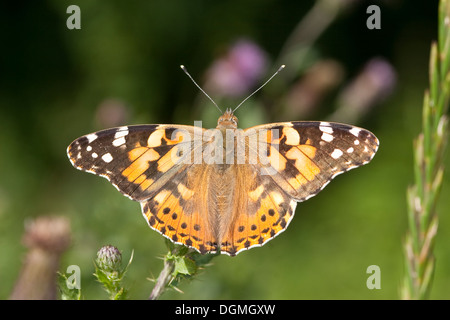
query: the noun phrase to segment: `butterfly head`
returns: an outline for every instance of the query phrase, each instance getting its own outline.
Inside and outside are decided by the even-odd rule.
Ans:
[[[236,116],[234,115],[232,110],[228,108],[224,113],[218,120],[218,123],[217,128],[220,129],[222,128],[227,129],[235,129],[237,128],[238,120]]]

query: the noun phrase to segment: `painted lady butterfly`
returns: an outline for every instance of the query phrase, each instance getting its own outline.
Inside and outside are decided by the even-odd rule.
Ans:
[[[262,245],[284,231],[294,216],[296,204],[306,200],[317,194],[337,175],[370,162],[377,150],[379,142],[375,135],[365,129],[338,123],[309,121],[276,123],[257,126],[244,130],[237,129],[237,118],[229,108],[219,119],[216,129],[207,130],[197,126],[169,125],[136,125],[104,130],[81,137],[72,142],[66,151],[74,167],[106,178],[123,194],[133,200],[140,202],[143,214],[150,227],[174,242],[191,247],[203,254],[218,251],[233,256],[246,249]]]

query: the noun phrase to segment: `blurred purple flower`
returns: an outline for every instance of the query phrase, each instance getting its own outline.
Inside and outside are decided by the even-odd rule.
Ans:
[[[234,97],[241,96],[249,91],[258,81],[265,72],[267,63],[266,55],[261,48],[254,43],[248,40],[240,40],[233,45],[225,56],[215,61],[207,72],[207,78],[205,87],[208,91],[218,95]]]
[[[373,86],[377,89],[378,99],[383,99],[387,96],[390,95],[394,88],[396,83],[396,74],[392,66],[385,60],[381,58],[374,58],[368,62],[365,68],[367,75],[371,81]]]
[[[286,112],[288,112],[288,116],[294,118],[308,118],[322,102],[330,92],[340,85],[343,80],[345,71],[342,65],[337,61],[329,59],[319,60],[313,64],[310,68],[306,70],[302,77],[293,84],[286,97]]]
[[[96,115],[97,124],[101,128],[117,127],[118,126],[123,125],[128,122],[129,114],[128,108],[124,102],[118,99],[112,98],[107,98],[101,102],[97,108]]]
[[[338,121],[346,120],[351,122],[367,114],[371,108],[380,103],[391,94],[396,84],[396,74],[395,70],[391,64],[382,58],[373,58],[366,64],[360,73],[350,84],[345,87],[338,98],[339,109],[333,114],[333,120]]]

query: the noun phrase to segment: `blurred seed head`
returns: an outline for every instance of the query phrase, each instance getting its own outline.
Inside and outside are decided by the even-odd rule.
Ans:
[[[248,92],[260,79],[265,72],[267,67],[267,58],[265,52],[258,46],[250,40],[239,40],[230,48],[227,54],[214,62],[207,72],[205,87],[208,92],[216,95],[230,97],[240,97]]]
[[[70,223],[67,218],[58,216],[43,216],[26,222],[25,227],[25,233],[23,237],[23,242],[28,248],[20,273],[17,279],[13,290],[9,298],[14,300],[35,299],[56,299],[57,294],[56,281],[56,277],[59,266],[61,254],[67,249],[70,244],[71,238]]]
[[[25,223],[25,233],[23,239],[24,244],[29,248],[37,248],[42,249],[51,253],[61,253],[67,249],[71,241],[71,236],[70,223],[68,219],[64,217],[52,216],[42,216]]]

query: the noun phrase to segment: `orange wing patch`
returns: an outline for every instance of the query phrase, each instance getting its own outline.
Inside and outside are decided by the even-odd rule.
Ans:
[[[128,179],[128,181],[138,183],[140,182],[135,182],[136,178],[137,180],[145,171],[149,169],[150,163],[160,158],[160,154],[153,149],[149,149],[144,147],[142,147],[131,150],[128,155],[131,163],[127,168],[122,171],[122,175]]]
[[[143,213],[148,222],[150,227],[159,232],[173,242],[195,248],[202,253],[213,252],[217,251],[217,242],[214,238],[211,232],[211,228],[206,224],[204,216],[197,209],[190,212],[189,208],[192,208],[192,201],[189,206],[186,203],[194,200],[195,191],[188,189],[183,183],[178,183],[177,192],[176,194],[170,190],[166,189],[160,191],[153,199],[141,203]]]
[[[306,180],[310,181],[314,179],[316,175],[320,174],[320,169],[313,160],[315,152],[315,147],[305,145],[301,145],[297,147],[293,147],[288,151],[286,153],[286,157],[289,159],[294,160],[295,166],[299,172]]]
[[[292,201],[283,193],[274,190],[271,192],[267,192],[260,186],[249,194],[250,199],[258,204],[259,207],[255,214],[251,215],[246,211],[241,211],[231,227],[227,235],[222,239],[221,250],[231,255],[235,255],[242,250],[249,249],[256,246],[261,246],[267,241],[273,238],[286,229],[294,213],[296,203]],[[261,193],[256,202],[256,195]]]

